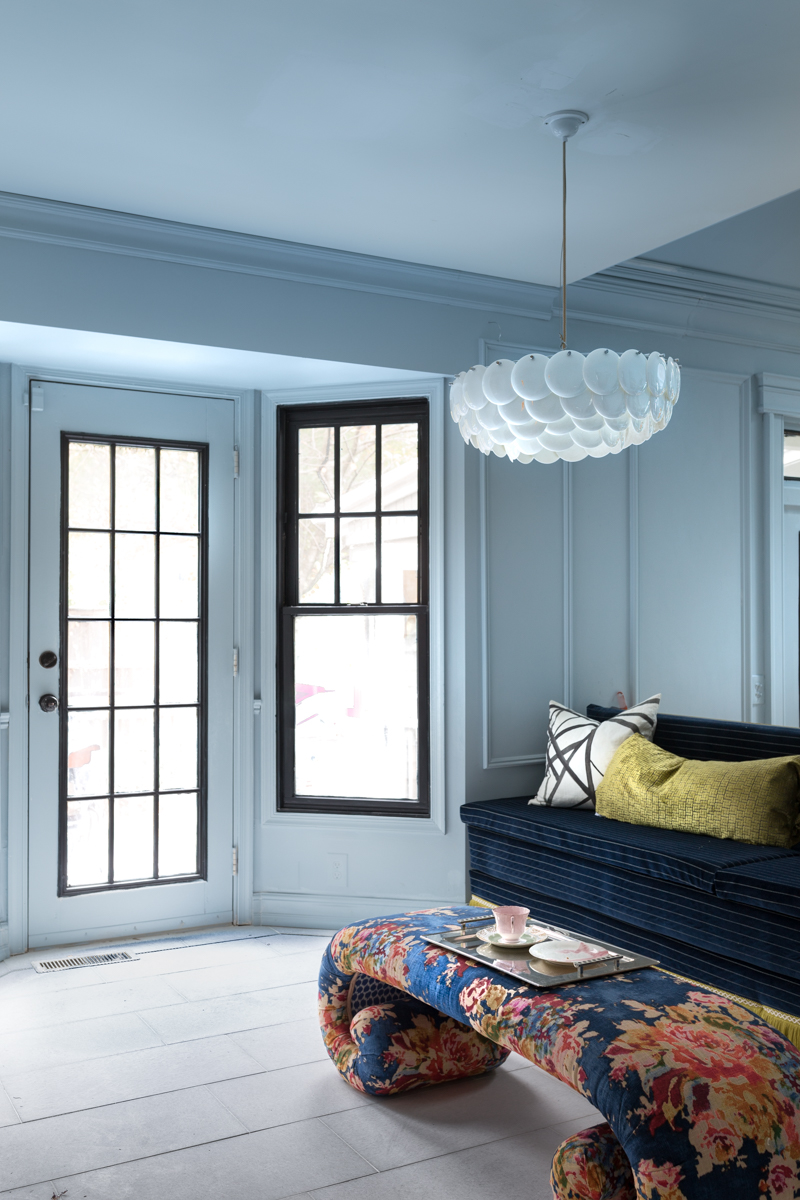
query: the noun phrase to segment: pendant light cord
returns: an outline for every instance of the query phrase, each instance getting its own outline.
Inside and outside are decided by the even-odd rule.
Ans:
[[[566,237],[567,192],[566,152],[567,138],[562,141],[562,241],[561,264],[562,316],[561,341],[561,350],[566,349],[567,343],[567,316],[566,283],[567,278],[566,257],[567,244]]]

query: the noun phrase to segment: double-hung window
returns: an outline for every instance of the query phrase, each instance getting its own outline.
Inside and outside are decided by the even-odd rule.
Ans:
[[[430,809],[429,756],[428,401],[394,400],[370,403],[286,407],[279,409],[279,595],[278,678],[279,810],[286,811],[358,813],[428,817]]]

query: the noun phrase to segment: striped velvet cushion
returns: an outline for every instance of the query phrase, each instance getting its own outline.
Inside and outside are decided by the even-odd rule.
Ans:
[[[652,742],[673,754],[697,760],[740,761],[800,754],[800,728],[768,726],[660,713]],[[587,708],[587,716],[593,720],[603,722],[618,715],[623,710],[591,704]]]
[[[520,842],[533,844],[623,870],[710,893],[714,892],[718,872],[744,865],[796,856],[790,850],[752,845],[695,834],[624,823],[610,819],[600,819],[591,811],[527,805],[523,797],[475,802],[461,807],[461,819],[471,829],[478,829]]]
[[[717,896],[749,907],[763,909],[770,913],[783,913],[800,922],[800,852],[789,856],[753,863],[730,866],[718,872],[715,879],[715,892]]]

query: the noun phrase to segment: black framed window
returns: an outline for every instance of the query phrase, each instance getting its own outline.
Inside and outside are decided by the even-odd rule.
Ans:
[[[429,429],[427,400],[401,399],[393,401],[279,408],[278,536],[278,681],[279,809],[285,811],[337,812],[426,817],[430,810],[429,719]]]
[[[60,761],[59,895],[64,895],[205,878],[206,770],[207,445],[62,434]]]

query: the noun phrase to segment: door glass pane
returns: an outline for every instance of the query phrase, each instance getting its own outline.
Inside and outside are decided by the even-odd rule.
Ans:
[[[195,874],[198,868],[197,859],[197,793],[161,795],[159,803],[159,843],[158,866],[160,876]]]
[[[332,513],[334,509],[334,428],[301,428],[298,432],[298,512],[303,513]]]
[[[108,800],[104,798],[85,801],[72,801],[67,804],[67,887],[82,887],[106,883],[108,879]]]
[[[149,618],[155,616],[155,536],[146,534],[119,533],[115,539],[115,614],[116,618],[127,617]]]
[[[61,778],[61,800],[67,815],[67,835],[60,851],[69,889],[156,880],[154,855],[169,876],[197,874],[201,725],[200,645],[203,636],[200,566],[204,455],[191,448],[86,443],[68,440],[67,473],[63,490],[68,521],[78,521],[89,528],[66,528],[61,551],[67,562],[68,616],[66,654],[67,746]],[[164,799],[160,789],[181,794]],[[108,878],[109,854],[115,868]]]
[[[194,618],[198,616],[198,541],[197,537],[162,536],[160,540],[160,617],[165,618]]]
[[[116,621],[115,628],[114,665],[115,671],[115,703],[120,706],[153,704],[154,698],[155,662],[155,623],[148,621]]]
[[[375,531],[375,517],[363,518],[340,518],[340,599],[342,603],[374,603],[376,582]]]
[[[193,708],[164,708],[160,713],[159,785],[161,789],[189,789],[197,787],[197,709]]]
[[[296,716],[295,743],[296,793],[305,796],[365,797],[393,799],[416,799],[418,794],[417,623],[415,616],[367,613],[299,616],[294,619],[294,665]]]
[[[110,572],[109,568],[110,536],[105,533],[70,532],[68,538],[68,617],[106,617],[110,615]]]
[[[118,709],[115,714],[114,771],[114,789],[116,793],[135,792],[144,792],[152,790],[154,785],[154,713],[152,709]]]
[[[398,517],[383,517],[381,534],[382,544],[381,566],[382,576],[382,602],[388,604],[418,603],[418,560],[417,517]]]
[[[298,546],[298,585],[299,603],[326,604],[334,602],[334,579],[335,521],[331,519],[301,519],[299,523]]]
[[[170,622],[160,623],[160,639],[159,662],[160,683],[159,700],[161,704],[195,704],[198,698],[198,649],[197,624],[193,622]]]
[[[375,463],[376,427],[372,425],[343,427],[340,431],[340,512],[373,512],[376,507]]]
[[[382,429],[381,478],[383,511],[400,510],[416,510],[418,506],[418,425],[414,424],[383,425]]]
[[[68,629],[68,705],[72,707],[90,707],[103,706],[109,704],[109,623],[104,621],[85,622],[81,621],[70,621]]]
[[[108,529],[110,525],[110,446],[101,444],[70,442],[69,447],[69,497],[68,524],[74,528]]]
[[[78,711],[70,711],[68,718],[68,744],[67,753],[68,795],[73,796],[101,795],[108,792],[109,775],[108,770],[109,718],[108,711]]]
[[[152,795],[129,797],[116,797],[114,804],[114,875],[115,883],[152,878],[154,866],[154,799]]]
[[[155,497],[156,451],[153,447],[130,446],[116,446],[115,451],[115,527],[119,530],[155,530]]]
[[[163,448],[160,455],[160,530],[167,532],[180,532],[195,533],[199,531],[199,456],[197,451],[193,451]]]

